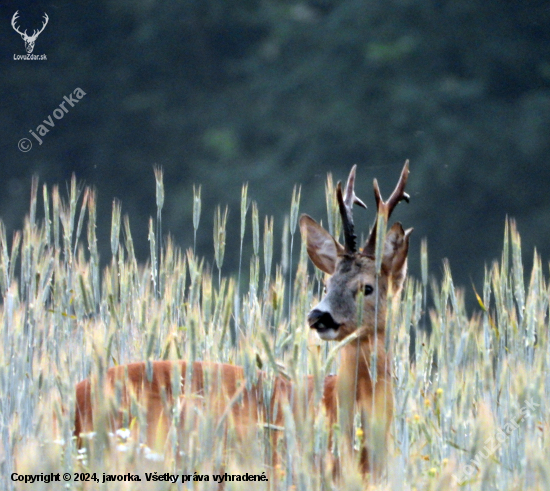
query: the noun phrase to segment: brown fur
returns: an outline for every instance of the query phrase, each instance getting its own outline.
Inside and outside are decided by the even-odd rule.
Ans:
[[[95,429],[95,424],[105,425],[111,431],[128,426],[129,421],[139,415],[130,413],[132,399],[138,400],[146,418],[146,439],[149,447],[162,451],[171,425],[171,409],[176,402],[172,389],[172,378],[175,372],[181,375],[180,401],[181,425],[185,425],[185,416],[194,412],[187,410],[193,405],[208,409],[208,415],[214,415],[220,425],[232,424],[241,441],[249,441],[257,427],[257,423],[269,423],[272,447],[275,451],[280,430],[284,425],[284,405],[291,404],[296,420],[301,421],[306,416],[303,412],[304,406],[313,411],[314,381],[312,376],[307,377],[304,389],[306,394],[300,393],[293,383],[281,375],[273,379],[272,397],[268,404],[264,399],[265,372],[258,372],[258,379],[250,389],[246,389],[244,368],[234,365],[204,362],[194,362],[190,388],[185,388],[186,371],[189,365],[184,361],[152,361],[152,379],[148,379],[146,362],[140,362],[111,368],[106,372],[104,385],[100,386],[89,378],[76,385],[75,435],[80,439],[81,434],[91,432]],[[325,379],[323,394],[323,404],[330,415],[335,403],[335,376],[330,376]],[[138,439],[139,427],[133,422],[134,436]],[[108,421],[96,421],[96,417],[106,417]],[[276,451],[273,456],[273,464],[277,463]],[[94,391],[99,391],[96,396],[92,396],[92,386]],[[307,403],[303,404],[305,395]]]

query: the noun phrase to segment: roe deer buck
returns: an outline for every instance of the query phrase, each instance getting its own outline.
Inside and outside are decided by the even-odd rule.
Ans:
[[[376,178],[374,182],[374,190],[377,207],[377,216],[363,250],[357,249],[352,210],[354,204],[366,207],[354,194],[355,167],[351,170],[344,196],[339,182],[337,189],[337,196],[344,234],[344,247],[308,215],[301,215],[300,224],[306,235],[308,255],[317,268],[330,275],[323,299],[308,315],[309,326],[323,339],[340,341],[353,333],[354,338],[341,349],[341,363],[331,392],[327,393],[326,386],[324,401],[331,423],[339,422],[344,436],[353,440],[352,428],[355,411],[359,410],[366,433],[361,445],[360,463],[363,472],[367,472],[373,463],[376,471],[385,458],[387,434],[393,413],[393,398],[389,354],[385,350],[385,330],[388,299],[397,298],[406,275],[409,240],[412,228],[404,231],[400,223],[395,223],[387,232],[380,248],[381,255],[380,269],[377,273],[375,257],[379,216],[383,216],[383,224],[387,222],[398,203],[409,198],[404,190],[409,174],[408,161],[406,161],[397,185],[387,202],[382,200]],[[362,298],[363,305],[357,305],[357,298]]]
[[[309,315],[308,322],[325,340],[339,340],[356,330],[358,343],[350,343],[342,349],[342,364],[336,375],[329,376],[324,380],[323,401],[330,423],[337,422],[338,405],[341,413],[351,414],[357,401],[360,409],[370,412],[372,399],[376,396],[376,409],[387,426],[392,414],[391,380],[383,344],[387,291],[399,292],[404,278],[410,230],[405,233],[398,223],[388,231],[382,258],[382,268],[377,284],[374,257],[376,234],[376,223],[362,252],[356,251],[351,208],[358,200],[353,191],[355,167],[350,174],[344,198],[339,184],[337,192],[345,233],[345,247],[341,246],[332,236],[306,214],[300,218],[301,229],[306,236],[308,253],[315,265],[332,276],[327,287],[327,295]],[[267,379],[265,372],[259,372],[257,381],[247,387],[244,368],[232,365],[206,362],[163,361],[133,363],[110,368],[99,383],[87,379],[76,385],[75,436],[92,431],[95,423],[113,429],[121,428],[136,416],[136,402],[146,414],[147,443],[153,448],[165,442],[175,406],[180,411],[182,424],[190,407],[208,405],[221,424],[232,421],[239,437],[244,440],[261,423],[268,423],[271,430],[271,443],[276,458],[277,429],[284,425],[284,405],[290,404],[296,417],[302,416],[303,406],[298,395],[297,385],[280,375],[271,380],[271,393],[264,390]],[[375,180],[375,195],[379,212],[388,217],[401,199],[407,199],[404,189],[408,175],[407,161],[396,188],[386,204],[382,200]],[[357,326],[356,295],[360,287],[364,290],[363,325]],[[310,375],[303,385],[309,408],[313,407],[314,380]],[[378,354],[376,385],[369,371],[370,356],[375,348]],[[99,409],[105,400],[111,403],[103,413]],[[368,466],[365,449],[362,464],[365,471]],[[379,336],[376,343],[375,327]],[[190,385],[185,387],[186,377]]]

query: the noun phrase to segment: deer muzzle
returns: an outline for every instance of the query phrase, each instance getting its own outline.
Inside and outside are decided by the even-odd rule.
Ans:
[[[332,339],[335,337],[340,325],[335,321],[330,313],[319,309],[313,309],[309,314],[307,319],[311,329],[315,329],[320,337],[323,339]]]

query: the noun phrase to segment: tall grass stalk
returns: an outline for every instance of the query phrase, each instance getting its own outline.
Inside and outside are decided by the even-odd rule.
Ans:
[[[157,296],[160,296],[160,291],[161,287],[160,276],[161,267],[163,260],[162,233],[162,208],[163,210],[165,196],[164,195],[163,170],[161,167],[154,167],[156,206],[157,210],[156,219],[156,229],[155,233],[156,237],[157,250],[156,254],[159,262],[159,266],[157,269],[157,277],[156,281],[157,285]]]
[[[243,245],[246,228],[246,217],[249,205],[248,198],[248,183],[244,183],[241,190],[240,213],[239,259],[237,286],[235,300],[235,332],[234,336],[236,341],[240,328],[240,298],[242,262],[243,254]]]
[[[193,252],[196,253],[196,241],[197,231],[199,226],[201,213],[202,200],[201,199],[201,186],[199,185],[197,189],[194,184],[193,187],[193,246]]]
[[[227,413],[230,431],[222,439],[220,422],[209,404],[182,404],[198,397],[189,390],[192,370],[187,370],[185,390],[174,376],[171,387],[180,404],[170,415],[174,423],[167,446],[160,453],[142,446],[143,436],[111,435],[107,421],[109,405],[122,395],[115,387],[112,401],[98,396],[97,433],[86,436],[80,452],[73,438],[75,383],[91,375],[103,381],[109,366],[145,360],[151,374],[152,359],[223,362],[243,366],[246,387],[256,382],[259,366],[266,373],[265,398],[271,394],[275,374],[291,378],[296,388],[294,403],[304,408],[309,403],[302,395],[308,373],[316,381],[311,404],[320,404],[324,377],[337,366],[339,350],[347,343],[357,342],[357,333],[334,345],[312,344],[305,321],[308,310],[320,299],[320,277],[308,264],[306,248],[301,242],[298,264],[289,263],[290,274],[273,259],[273,218],[260,217],[256,204],[252,203],[251,257],[243,257],[245,234],[241,232],[240,260],[250,261],[250,279],[247,289],[221,270],[223,256],[216,257],[217,275],[207,267],[201,251],[181,251],[171,239],[163,241],[151,219],[147,236],[132,237],[129,217],[122,218],[119,204],[112,209],[111,262],[101,270],[95,224],[110,217],[97,215],[95,190],[81,188],[73,179],[66,194],[42,185],[43,199],[38,198],[38,182],[32,182],[30,216],[21,220],[21,230],[9,238],[0,220],[0,394],[1,488],[6,489],[29,487],[10,480],[11,473],[34,474],[89,472],[141,476],[140,486],[104,483],[105,490],[144,489],[145,472],[215,475],[222,469],[232,474],[268,472],[271,481],[254,485],[254,490],[313,489],[414,489],[528,490],[549,489],[550,433],[550,354],[548,330],[549,284],[543,260],[535,253],[532,270],[526,273],[518,227],[510,220],[506,221],[502,256],[485,270],[484,283],[476,286],[478,306],[472,313],[465,308],[465,292],[454,284],[450,265],[444,264],[442,279],[428,276],[427,246],[421,246],[421,279],[408,278],[402,295],[388,311],[385,343],[391,354],[394,394],[384,394],[386,404],[393,396],[395,408],[385,477],[364,484],[357,470],[355,455],[344,452],[341,427],[329,428],[326,416],[319,406],[303,418],[296,418],[290,407],[283,407],[284,426],[275,429],[271,412],[267,424],[251,430],[251,436],[241,445]],[[332,186],[328,185],[329,226],[335,236],[339,228]],[[150,241],[150,262],[138,265],[133,243]],[[268,457],[274,453],[269,435],[281,432],[281,458],[274,470]],[[341,457],[341,479],[333,482],[327,448]],[[239,319],[243,335],[233,339],[228,334],[232,319]],[[132,416],[141,421],[146,414],[132,395]],[[209,490],[213,487],[211,482],[194,482],[180,489]],[[417,333],[415,357],[410,362],[410,331]],[[249,488],[241,482],[226,482],[227,491]],[[147,483],[155,490],[172,490],[167,483]],[[50,484],[35,482],[32,491],[52,489]],[[227,214],[217,208],[218,232]],[[70,489],[92,489],[88,485],[69,482]],[[121,413],[122,420],[131,428],[133,419]],[[260,244],[260,219],[264,222],[263,240]],[[263,269],[260,264],[260,248],[263,244]],[[488,444],[498,442],[491,454]],[[198,218],[192,224],[196,237]],[[427,321],[431,336],[422,326]]]
[[[222,216],[221,207],[217,206],[214,218],[214,239],[215,259],[218,270],[218,286],[221,286],[221,269],[223,264],[225,251],[226,239],[226,228],[228,212],[228,209],[227,205]]]
[[[290,216],[288,225],[288,229],[290,233],[290,250],[288,262],[288,308],[289,316],[292,309],[292,294],[293,296],[292,286],[293,253],[294,237],[296,231],[299,213],[301,194],[301,186],[294,185],[291,201]]]

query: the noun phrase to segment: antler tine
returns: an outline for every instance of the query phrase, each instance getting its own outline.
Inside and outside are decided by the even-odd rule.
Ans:
[[[341,215],[344,235],[345,247],[346,252],[351,254],[357,251],[356,236],[354,233],[354,225],[350,207],[348,208],[342,195],[342,190],[341,183],[338,181],[337,188],[337,198],[339,209]]]
[[[396,187],[388,200],[384,205],[387,211],[387,219],[389,219],[393,211],[397,205],[400,201],[404,200],[408,203],[411,197],[404,191],[408,179],[409,173],[409,160],[406,160]]]
[[[381,196],[380,190],[377,179],[375,178],[374,177],[373,182],[374,193],[376,205],[377,212],[380,208],[380,203],[382,202],[383,203]]]
[[[346,188],[344,196],[344,202],[346,206],[351,213],[353,204],[356,204],[366,209],[367,207],[362,200],[361,200],[355,195],[354,188],[355,181],[356,175],[356,171],[357,165],[354,165],[351,170],[347,181]]]
[[[377,215],[382,213],[388,221],[393,211],[399,202],[403,200],[409,202],[410,196],[404,191],[409,175],[409,160],[406,160],[396,187],[386,202],[383,201],[377,181],[375,178],[373,183],[375,199],[377,206]],[[377,230],[378,216],[377,216],[364,248],[362,254],[368,256],[375,256]]]

